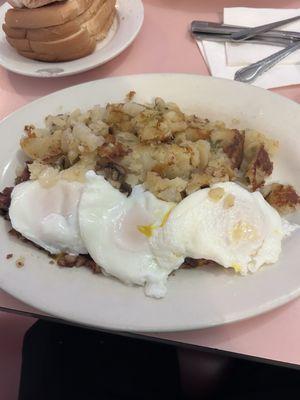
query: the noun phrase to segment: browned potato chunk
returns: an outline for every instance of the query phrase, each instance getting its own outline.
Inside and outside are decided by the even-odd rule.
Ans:
[[[173,202],[178,202],[182,200],[182,195],[181,193],[185,190],[187,183],[186,181],[180,178],[168,179],[167,178],[163,179],[159,175],[152,172],[148,172],[146,179],[145,184],[146,189],[150,190],[155,196],[163,200]]]
[[[291,185],[272,184],[270,189],[271,189],[269,193],[266,197],[266,199],[272,207],[273,207],[282,215],[288,214],[296,211],[300,206],[300,197],[295,190]]]
[[[46,161],[50,160],[63,154],[61,146],[61,141],[62,131],[55,131],[52,135],[48,135],[41,137],[25,137],[21,139],[21,146],[23,150],[26,154],[29,157],[33,160],[37,160]]]

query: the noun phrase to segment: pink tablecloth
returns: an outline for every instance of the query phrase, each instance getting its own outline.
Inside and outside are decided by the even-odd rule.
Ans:
[[[188,26],[193,19],[220,20],[223,7],[238,6],[258,7],[300,8],[300,0],[244,0],[213,0],[209,1],[189,0],[144,0],[145,12],[145,22],[140,34],[132,46],[118,57],[103,66],[82,74],[66,78],[52,79],[29,78],[16,75],[0,68],[0,119],[32,100],[49,93],[72,85],[108,76],[153,72],[181,72],[209,74],[195,44],[188,34]],[[265,315],[242,322],[231,324],[225,326],[198,331],[156,335],[162,338],[214,348],[286,362],[300,364],[300,299]],[[31,312],[30,307],[24,305],[5,293],[0,291],[0,307],[6,307]],[[296,101],[300,102],[300,86],[281,88],[275,91]]]

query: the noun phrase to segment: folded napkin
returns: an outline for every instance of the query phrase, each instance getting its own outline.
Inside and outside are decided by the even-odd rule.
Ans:
[[[284,19],[285,19],[300,15],[300,10],[296,9],[261,9],[241,8],[238,7],[234,8],[224,8],[224,23],[232,25],[240,25],[252,27],[262,25]],[[272,54],[282,48],[270,45],[252,44],[242,44],[226,43],[227,66],[244,66],[255,62]],[[298,50],[280,62],[279,64],[295,64],[300,63],[300,50]],[[300,18],[299,20],[278,28],[281,30],[287,30],[300,32]]]
[[[242,67],[257,61],[281,49],[281,47],[277,46],[246,44],[241,44],[221,43],[205,41],[196,41],[208,66],[212,76],[230,79],[234,79],[235,72]],[[300,14],[300,10],[274,9],[234,8],[224,8],[224,23],[235,25],[248,26],[255,26],[291,17]],[[293,54],[258,78],[253,84],[260,87],[267,88],[271,88],[296,84],[300,84],[300,50]],[[284,29],[300,31],[300,20],[285,26]]]

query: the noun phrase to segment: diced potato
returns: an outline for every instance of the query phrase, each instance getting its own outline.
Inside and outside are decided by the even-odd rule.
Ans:
[[[50,160],[61,155],[62,151],[61,143],[62,131],[60,130],[55,132],[51,135],[40,137],[25,137],[21,139],[21,147],[28,157],[33,160]]]

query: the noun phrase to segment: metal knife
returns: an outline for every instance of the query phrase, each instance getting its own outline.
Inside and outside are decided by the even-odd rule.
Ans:
[[[239,31],[245,27],[220,23],[211,22],[207,21],[193,21],[191,24],[191,33],[207,33],[228,35],[228,36],[235,32]],[[300,40],[300,32],[290,31],[270,30],[272,31],[265,32],[259,35],[261,37],[266,37],[271,38],[269,37],[284,39],[289,39],[293,41]],[[248,38],[247,42],[250,40]]]
[[[299,42],[300,44],[300,40],[294,40],[281,38],[266,37],[262,36],[258,36],[256,37],[248,40],[242,43],[261,44],[265,44],[284,47],[289,46],[293,44]],[[193,37],[198,40],[204,40],[218,42],[229,42],[237,44],[237,42],[228,35],[224,34],[202,33],[193,33]]]

